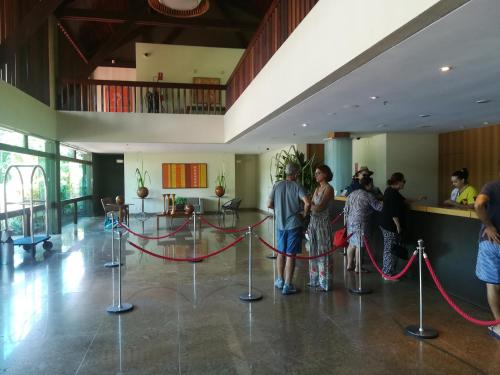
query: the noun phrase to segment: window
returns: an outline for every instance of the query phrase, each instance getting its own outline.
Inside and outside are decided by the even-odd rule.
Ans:
[[[59,151],[61,156],[63,156],[71,158],[75,158],[75,149],[68,146],[67,146],[60,144],[59,147]]]
[[[32,136],[28,136],[28,148],[32,150],[40,151],[45,152],[54,153],[55,145],[55,143],[51,141],[44,139]]]
[[[60,182],[61,200],[65,200],[93,194],[92,193],[91,180],[91,166],[86,164],[61,160],[60,163]]]
[[[3,128],[0,128],[0,143],[2,143],[14,146],[23,147],[25,146],[24,141],[25,136],[23,134]]]

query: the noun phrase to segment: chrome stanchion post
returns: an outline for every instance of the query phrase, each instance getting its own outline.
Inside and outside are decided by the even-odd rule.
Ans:
[[[273,247],[276,248],[276,229],[275,220],[275,216],[274,212],[272,216],[273,236]],[[267,259],[276,259],[277,257],[273,250],[271,253],[265,257],[269,258]]]
[[[428,257],[425,253],[424,241],[421,239],[419,239],[417,248],[419,255],[419,313],[419,325],[411,325],[405,328],[407,333],[418,338],[427,339],[432,339],[438,337],[438,332],[432,328],[428,327],[424,327],[423,320],[423,297],[422,274],[422,259]]]
[[[116,313],[127,312],[132,310],[134,306],[129,303],[122,303],[121,282],[121,265],[122,253],[121,255],[122,249],[122,238],[123,234],[122,230],[119,230],[119,240],[118,263],[118,306],[113,305],[108,307],[107,310],[110,313]]]
[[[196,258],[196,239],[197,235],[196,228],[196,211],[193,211],[193,258]],[[190,261],[194,263],[203,261],[203,259],[194,259]]]
[[[104,267],[108,268],[117,267],[119,263],[115,260],[114,251],[114,245],[115,225],[115,217],[113,212],[110,213],[111,217],[111,261],[104,263]]]
[[[262,294],[258,293],[252,291],[252,235],[253,237],[252,231],[252,227],[248,225],[248,231],[247,233],[249,241],[248,269],[248,293],[244,293],[239,296],[240,300],[249,302],[258,300],[262,299]]]
[[[347,223],[346,218],[346,214],[347,213],[343,212],[343,223],[344,227],[345,227]],[[344,247],[342,250],[342,255],[347,256],[347,249]]]
[[[364,235],[362,227],[362,224],[360,224],[359,229],[359,240],[358,247],[359,245],[359,250],[356,262],[357,263],[358,273],[358,287],[356,288],[350,288],[349,291],[354,294],[368,294],[372,293],[372,289],[362,287],[362,262],[361,264],[362,256],[362,239]]]

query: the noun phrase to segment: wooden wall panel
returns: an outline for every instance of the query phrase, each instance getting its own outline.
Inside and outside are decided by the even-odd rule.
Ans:
[[[227,83],[227,107],[229,108],[233,104],[288,37],[295,29],[319,0],[274,0],[258,28],[249,45],[232,74]]]
[[[500,125],[478,128],[448,133],[440,134],[439,139],[439,194],[440,202],[448,198],[451,190],[450,176],[455,171],[463,167],[467,168],[470,174],[469,178],[469,182],[479,190],[486,182],[500,178]]]

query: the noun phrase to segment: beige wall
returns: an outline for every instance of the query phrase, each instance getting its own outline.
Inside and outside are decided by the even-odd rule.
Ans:
[[[355,163],[358,163],[358,169],[362,166],[368,166],[371,170],[375,172],[373,176],[375,186],[379,187],[383,192],[386,185],[387,175],[387,134],[377,134],[375,135],[361,135],[359,139],[353,138],[352,143],[352,157],[353,167],[352,171],[354,175],[354,167]]]
[[[241,208],[257,208],[258,182],[258,155],[238,154],[235,161],[235,196],[242,198]]]
[[[50,139],[56,139],[57,132],[56,121],[56,112],[37,100],[14,87],[0,80],[0,126],[9,128],[26,133],[43,137]]]
[[[231,153],[191,153],[124,153],[124,162],[125,198],[127,203],[132,203],[135,205],[130,207],[130,212],[135,213],[140,212],[141,207],[141,203],[136,194],[137,187],[135,175],[135,169],[141,166],[141,161],[143,161],[145,170],[147,170],[151,177],[151,183],[147,181],[146,186],[150,190],[149,199],[145,199],[145,211],[154,213],[163,211],[163,204],[162,193],[174,193],[178,196],[187,197],[203,197],[205,200],[205,210],[214,211],[217,209],[217,199],[214,194],[215,182],[216,177],[221,168],[224,168],[227,183],[226,196],[221,199],[222,203],[234,197],[235,191],[235,155]],[[162,189],[162,164],[167,162],[174,163],[207,163],[207,178],[208,188],[204,189]]]
[[[438,204],[439,149],[439,136],[436,134],[387,134],[387,173],[388,177],[395,172],[402,172],[405,176],[407,183],[402,194],[408,197],[415,198],[423,195],[428,197],[425,203]]]
[[[207,77],[220,78],[221,84],[225,84],[233,71],[244,51],[243,49],[218,48],[193,46],[171,45],[165,45],[145,43],[136,43],[136,72],[138,81],[151,81],[156,80],[157,72],[163,72],[163,81],[167,82],[184,83],[193,83],[193,77]],[[148,53],[150,57],[145,57],[143,53]]]

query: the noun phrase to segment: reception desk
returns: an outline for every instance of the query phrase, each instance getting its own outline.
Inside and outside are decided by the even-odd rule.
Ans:
[[[427,253],[436,273],[440,279],[445,289],[452,295],[469,302],[486,308],[488,306],[486,296],[485,285],[475,277],[475,271],[480,223],[474,211],[421,205],[411,205],[407,216],[407,232],[404,241],[416,245],[418,239],[424,240]],[[378,227],[378,214],[374,214],[371,220],[370,230],[368,236],[370,244],[380,265],[382,264],[383,241],[380,229]],[[337,197],[334,204],[339,211],[344,208],[346,197]],[[424,279],[427,285],[433,284],[425,265],[424,268]],[[408,275],[413,278],[417,277],[417,265],[413,265]],[[403,265],[401,260],[399,266]]]

